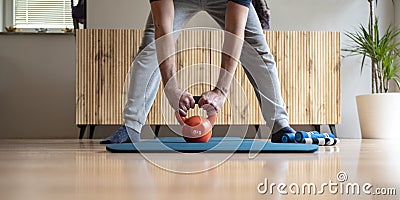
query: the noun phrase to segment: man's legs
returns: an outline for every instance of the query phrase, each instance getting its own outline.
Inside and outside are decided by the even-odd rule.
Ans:
[[[271,54],[264,35],[254,7],[251,5],[249,8],[249,12],[245,30],[244,44],[240,60],[249,79],[253,86],[261,108],[264,119],[267,121],[267,125],[272,129],[271,133],[279,133],[274,136],[280,135],[280,137],[272,141],[277,142],[280,142],[281,133],[290,133],[295,131],[289,127],[288,119],[288,115],[285,108],[285,104],[281,96],[279,80],[275,62],[272,54]],[[211,16],[221,27],[225,27],[225,11],[226,3],[222,0],[215,0],[207,4],[206,10]]]
[[[156,55],[154,39],[154,26],[151,14],[150,14],[147,21],[144,34],[138,54],[133,62],[130,70],[128,94],[124,109],[124,117],[125,125],[118,129],[116,133],[100,142],[103,143],[117,143],[130,142],[130,137],[135,142],[140,140],[139,134],[144,124],[156,96],[160,82],[160,74]],[[187,1],[174,1],[175,12],[174,23],[174,30],[179,30],[187,22],[199,11],[197,1],[185,0]],[[131,136],[129,137],[127,133]]]

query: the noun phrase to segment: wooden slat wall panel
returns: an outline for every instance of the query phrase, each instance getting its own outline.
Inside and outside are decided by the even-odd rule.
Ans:
[[[265,33],[271,52],[275,57],[277,64],[278,74],[281,84],[281,92],[286,104],[291,124],[340,124],[340,34],[336,32],[304,32],[272,31]],[[143,34],[143,30],[95,30],[87,29],[77,31],[76,70],[76,124],[123,124],[122,114],[125,98],[123,90],[127,73],[131,65],[133,58],[137,53]],[[216,84],[221,60],[220,51],[222,49],[223,31],[202,30],[200,31],[183,31],[177,42],[176,47],[179,51],[176,56],[177,68],[183,72],[180,81],[182,85],[191,81],[204,81],[210,83],[193,85],[187,88],[193,95],[198,95],[210,89]],[[238,85],[233,84],[228,100],[219,114],[217,124],[260,124],[264,122],[254,91],[240,64],[235,74]],[[148,124],[176,124],[174,115],[160,87],[153,106],[148,116]],[[195,109],[189,115],[198,114],[205,115],[202,111]]]
[[[281,87],[282,96],[285,101],[289,115],[291,124],[336,124],[340,123],[340,45],[340,33],[334,32],[288,32],[266,32],[266,38],[271,50],[272,54],[275,55]]]

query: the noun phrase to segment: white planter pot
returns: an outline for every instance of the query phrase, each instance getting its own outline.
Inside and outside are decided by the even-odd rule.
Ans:
[[[386,93],[382,94],[375,94],[361,95],[356,97],[358,112],[359,120],[362,134],[362,138],[369,139],[396,139],[396,140],[400,138],[400,133],[399,129],[400,125],[400,93]]]

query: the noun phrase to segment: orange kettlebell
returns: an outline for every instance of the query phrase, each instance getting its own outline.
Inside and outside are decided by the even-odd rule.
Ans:
[[[199,116],[193,116],[188,118],[180,116],[178,111],[177,113],[176,111],[177,118],[179,122],[182,126],[182,134],[186,142],[188,142],[203,143],[208,142],[212,135],[212,129],[216,119],[217,115],[217,114],[212,115],[207,118],[206,118]],[[200,97],[195,96],[196,104],[197,102]]]

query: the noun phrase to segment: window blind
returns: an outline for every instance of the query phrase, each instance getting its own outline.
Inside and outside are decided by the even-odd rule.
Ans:
[[[14,0],[14,27],[19,28],[73,28],[73,23],[71,11],[71,0]]]

